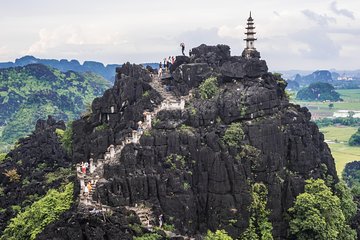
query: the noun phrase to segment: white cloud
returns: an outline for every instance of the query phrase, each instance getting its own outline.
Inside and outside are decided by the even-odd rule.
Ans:
[[[348,61],[360,55],[360,49],[356,41],[360,34],[360,21],[354,13],[360,12],[360,1],[356,0],[309,0],[295,1],[277,0],[259,1],[229,0],[221,4],[215,0],[187,0],[166,2],[139,0],[130,1],[64,0],[58,6],[47,0],[28,0],[22,1],[22,9],[16,1],[4,1],[0,10],[2,36],[0,40],[0,46],[7,46],[6,51],[0,48],[0,60],[8,61],[28,53],[43,58],[77,58],[81,60],[95,60],[107,63],[157,61],[167,55],[179,54],[179,42],[187,42],[187,49],[203,44],[229,44],[233,54],[241,54],[244,44],[244,27],[250,10],[252,10],[258,39],[255,45],[270,65],[285,68],[313,68],[319,65],[329,64],[329,68],[358,68],[358,61]]]
[[[234,27],[226,26],[228,25],[224,25],[220,27],[219,28],[217,33],[219,37],[223,38],[230,37],[230,38],[243,39],[244,37],[244,26],[240,25]]]
[[[340,15],[342,15],[349,18],[354,20],[355,18],[354,13],[352,11],[345,9],[338,9],[337,4],[337,3],[338,2],[334,1],[330,4],[330,8],[335,14]]]
[[[129,42],[125,39],[121,39],[121,35],[119,33],[111,34],[104,32],[99,31],[99,29],[95,29],[90,27],[84,27],[67,25],[65,26],[61,26],[54,29],[41,29],[39,33],[39,38],[36,42],[32,44],[26,52],[26,54],[32,54],[36,55],[45,53],[51,49],[64,47],[66,45],[70,46],[75,45],[75,46],[94,45],[92,46],[101,45],[106,45],[110,46],[115,45],[127,44]]]

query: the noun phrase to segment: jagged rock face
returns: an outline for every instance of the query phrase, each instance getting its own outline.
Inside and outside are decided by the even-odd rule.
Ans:
[[[232,61],[228,61],[224,63],[221,67],[221,74],[225,77],[229,78],[242,79],[246,77],[254,78],[259,77],[266,73],[268,69],[265,60],[251,59],[237,58],[233,58]]]
[[[110,216],[104,216],[100,218],[96,215],[92,214],[87,214],[77,213],[73,214],[69,212],[63,214],[61,220],[46,227],[46,229],[36,238],[39,240],[48,240],[52,239],[63,240],[75,240],[94,239],[129,240],[133,239],[133,233],[128,224],[138,223],[134,217],[132,221],[125,217],[127,215],[122,212],[117,212]],[[72,210],[76,212],[76,209]]]
[[[128,63],[117,69],[117,78],[113,88],[107,90],[101,98],[96,98],[92,104],[92,114],[73,123],[74,134],[73,145],[73,157],[76,162],[87,161],[90,157],[97,158],[101,158],[104,152],[110,144],[119,144],[124,137],[133,130],[137,128],[137,122],[143,120],[143,112],[146,110],[151,110],[161,101],[161,97],[148,83],[151,79],[147,71],[137,65],[131,65]],[[99,129],[99,125],[104,127]]]
[[[61,182],[56,180],[51,182],[45,182],[45,174],[52,172],[56,172],[61,167],[65,168],[70,167],[71,163],[70,159],[63,149],[55,132],[56,129],[65,129],[65,125],[63,121],[58,122],[50,116],[47,120],[38,120],[36,126],[36,130],[28,137],[19,140],[18,145],[15,149],[9,152],[4,162],[0,166],[0,182],[3,193],[0,197],[0,207],[7,210],[0,212],[0,231],[2,231],[8,223],[9,219],[15,216],[16,212],[10,207],[17,205],[23,207],[27,206],[39,197],[43,196],[51,188],[56,188],[60,186]],[[15,169],[20,178],[18,181],[11,181],[4,173],[8,170]]]
[[[179,231],[187,234],[204,233],[208,229],[225,229],[234,237],[238,236],[248,227],[249,215],[248,208],[252,200],[250,193],[251,183],[262,182],[268,187],[268,207],[271,211],[270,219],[273,225],[273,235],[275,239],[287,239],[288,223],[284,217],[297,195],[303,191],[305,179],[332,176],[337,181],[334,161],[326,144],[316,125],[310,122],[310,113],[305,109],[289,103],[284,92],[286,84],[267,72],[266,62],[256,59],[248,60],[238,57],[231,57],[229,47],[220,45],[213,47],[203,45],[192,50],[192,55],[190,59],[182,57],[176,60],[182,63],[173,71],[173,79],[165,83],[173,86],[177,94],[184,95],[193,90],[193,97],[187,104],[185,111],[163,111],[157,114],[157,123],[149,133],[141,137],[140,144],[126,145],[116,163],[104,166],[104,179],[98,184],[96,197],[104,204],[115,207],[131,205],[144,202],[152,204],[155,216],[164,215],[165,223],[174,224]],[[144,77],[137,78],[126,75],[137,71],[131,71],[134,66],[128,65],[119,70],[114,87],[93,103],[93,112],[88,118],[74,122],[74,156],[78,161],[89,156],[91,151],[95,154],[104,152],[109,144],[118,142],[142,117],[142,111],[153,108],[154,104],[160,102],[159,96],[148,86]],[[210,75],[217,76],[220,87],[218,94],[209,100],[200,99],[196,87]],[[224,142],[224,136],[231,123],[240,123],[244,136],[238,145],[230,146]],[[109,129],[100,133],[94,132],[95,127],[103,123],[111,110],[111,106],[115,106],[115,114],[110,116]],[[87,237],[71,239],[105,239],[105,237]],[[150,99],[142,96],[145,91],[149,91]],[[87,220],[80,223],[82,230],[86,225]]]
[[[266,80],[242,81],[225,85],[218,97],[208,101],[194,99],[190,108],[196,109],[196,115],[190,111],[182,114],[178,112],[163,112],[157,116],[161,121],[148,137],[142,137],[140,146],[129,146],[125,148],[117,166],[108,166],[105,170],[106,178],[111,180],[99,190],[102,201],[112,206],[127,205],[143,201],[147,201],[153,203],[158,214],[163,213],[167,222],[174,223],[177,228],[189,234],[193,234],[197,231],[204,232],[208,229],[225,229],[233,235],[238,236],[247,226],[249,216],[247,209],[251,202],[249,187],[251,182],[264,182],[269,188],[269,204],[275,237],[286,237],[287,223],[283,217],[297,195],[303,191],[304,180],[311,177],[317,178],[329,174],[336,178],[335,166],[327,145],[323,143],[323,137],[314,123],[310,123],[310,114],[304,109],[291,105],[281,96],[277,95],[277,83],[268,75]],[[239,148],[226,147],[221,141],[228,124],[234,121],[241,122],[245,133],[244,140]],[[320,164],[326,164],[328,172],[323,172]],[[252,146],[257,153],[247,151],[248,146]],[[239,160],[236,156],[242,152],[246,153]],[[180,126],[184,124],[190,128],[184,131]],[[247,112],[241,112],[240,108],[245,108]],[[235,219],[236,224],[229,224]]]

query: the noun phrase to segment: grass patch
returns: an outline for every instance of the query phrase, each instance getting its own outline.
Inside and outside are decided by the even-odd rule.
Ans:
[[[337,174],[340,176],[346,164],[356,160],[360,160],[360,147],[353,147],[348,145],[348,141],[351,135],[357,131],[358,127],[341,127],[343,126],[338,127],[332,126],[330,127],[321,128],[320,131],[323,132],[325,136],[325,140],[332,141],[328,143],[331,150],[332,156],[334,157],[336,165]]]
[[[334,126],[328,126],[330,127],[325,127],[320,129],[321,132],[325,135],[325,139],[328,140],[336,142],[336,141],[341,142],[348,142],[348,141],[352,134],[353,134],[357,131],[358,127],[354,127]]]
[[[345,101],[339,102],[333,102],[334,105],[333,108],[329,108],[329,106],[330,102],[324,102],[306,101],[292,100],[293,103],[301,105],[302,107],[306,107],[309,109],[313,116],[320,117],[320,118],[329,117],[333,116],[333,113],[339,110],[350,110],[354,111],[359,110],[360,98],[360,89],[343,89],[339,90],[335,90],[340,94],[340,97]]]

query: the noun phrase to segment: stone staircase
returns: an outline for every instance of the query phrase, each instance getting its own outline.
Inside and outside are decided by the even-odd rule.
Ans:
[[[140,138],[145,130],[150,130],[152,121],[160,110],[176,110],[178,109],[183,110],[185,107],[185,98],[177,98],[161,84],[161,79],[157,76],[154,75],[150,84],[157,92],[159,92],[163,100],[153,111],[144,112],[144,121],[141,125],[141,130],[132,130],[131,136],[125,137],[121,144],[114,146],[115,145],[110,145],[104,155],[104,159],[99,159],[95,162],[90,158],[89,163],[87,174],[82,173],[80,164],[76,165],[77,172],[77,176],[80,182],[81,189],[80,194],[79,208],[84,209],[93,209],[89,212],[112,212],[111,207],[100,203],[102,202],[93,200],[93,196],[96,190],[98,181],[103,178],[104,165],[116,163],[119,156],[126,145],[134,143],[135,144],[139,143]],[[155,222],[151,210],[144,206],[141,208],[137,207],[133,208],[129,208],[136,212],[144,226],[151,226],[151,222]],[[84,186],[90,181],[92,188],[87,196],[84,195]]]
[[[154,215],[151,209],[143,204],[138,205],[135,205],[135,207],[131,207],[127,206],[127,210],[134,211],[139,218],[142,225],[143,226],[150,230],[150,228],[151,230],[156,222]]]

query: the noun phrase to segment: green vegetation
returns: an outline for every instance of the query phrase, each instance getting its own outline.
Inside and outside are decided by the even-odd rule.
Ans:
[[[242,146],[241,151],[236,157],[235,156],[236,160],[241,160],[242,158],[246,158],[250,160],[254,163],[256,163],[256,161],[260,155],[261,153],[262,152],[258,149],[248,144],[246,144]]]
[[[56,133],[60,139],[60,141],[62,144],[62,145],[66,151],[66,152],[70,154],[72,151],[72,136],[73,132],[72,127],[72,122],[71,122],[67,124],[67,127],[65,131],[60,129],[56,129]]]
[[[20,213],[15,217],[11,219],[10,223],[3,232],[3,234],[0,239],[3,240],[32,240],[36,239],[37,235],[49,224],[57,220],[62,213],[69,209],[73,201],[73,183],[69,183],[61,189],[57,190],[53,189],[48,191],[44,197],[37,201]]]
[[[357,210],[357,206],[353,199],[353,196],[350,190],[342,180],[335,185],[335,195],[339,197],[340,201],[340,207],[344,215],[345,219],[346,222],[349,223],[352,217],[356,214]]]
[[[208,230],[207,235],[206,235],[204,240],[232,240],[232,239],[227,233],[225,230],[217,230],[214,232],[210,232],[212,231]]]
[[[149,129],[147,129],[143,131],[143,136],[148,137],[150,137],[152,133]]]
[[[188,190],[192,187],[191,186],[188,182],[183,182],[182,189],[183,187],[183,190],[187,191]]]
[[[5,160],[7,153],[0,153],[0,163],[1,163]]]
[[[351,136],[349,140],[349,145],[352,146],[359,146],[360,144],[360,128],[356,131],[358,132],[356,132],[352,135]]]
[[[325,183],[322,179],[310,179],[306,181],[305,192],[297,196],[294,206],[288,210],[291,216],[290,225],[290,232],[295,238],[300,240],[315,239],[323,240],[352,239],[356,239],[356,232],[350,228],[346,220],[347,220],[342,209],[342,202],[337,196],[332,193],[330,188]]]
[[[78,117],[85,109],[86,103],[90,103],[96,97],[101,95],[111,85],[107,80],[98,75],[90,73],[78,73],[70,71],[63,73],[58,70],[39,64],[33,64],[23,67],[0,69],[0,112],[2,113],[0,117],[0,125],[3,126],[0,132],[0,145],[13,144],[18,138],[27,136],[34,128],[36,121],[41,118],[43,119],[52,114],[55,118],[67,121]]]
[[[197,114],[197,110],[192,106],[189,110],[190,111],[190,115],[193,116],[195,116]]]
[[[152,125],[155,127],[160,123],[160,119],[159,119],[155,117],[152,121]]]
[[[307,87],[300,90],[297,94],[296,98],[300,100],[314,101],[327,101],[325,100],[334,101],[341,101],[340,94],[335,91],[334,87],[330,84],[329,83],[317,82],[318,83],[313,83],[311,84]]]
[[[182,124],[182,126],[181,124],[179,128],[180,132],[181,132],[188,135],[193,135],[195,131],[195,129],[193,127],[185,125],[186,124]]]
[[[262,183],[256,183],[252,185],[251,192],[252,202],[249,208],[250,213],[249,226],[242,235],[242,239],[247,239],[254,240],[258,239],[267,240],[273,240],[272,233],[273,226],[269,220],[270,211],[266,208],[268,191],[266,186]]]
[[[107,129],[109,129],[109,128],[108,124],[104,123],[95,127],[95,131],[103,131]]]
[[[164,223],[162,227],[165,231],[167,231],[174,232],[175,230],[175,229],[174,225],[170,224],[168,224]]]
[[[242,129],[241,123],[231,123],[229,127],[227,128],[223,137],[223,140],[228,146],[233,147],[239,147],[244,136],[244,133]]]
[[[218,92],[219,90],[218,86],[217,79],[216,77],[211,77],[207,79],[202,83],[201,83],[199,87],[200,95],[202,99],[210,99],[215,96]]]
[[[360,124],[360,118],[346,117],[340,117],[336,118],[325,118],[316,120],[315,122],[319,128],[325,127],[333,125],[353,126],[359,126]]]
[[[167,164],[171,167],[172,170],[180,169],[184,169],[186,165],[186,161],[185,156],[175,154],[171,154],[166,157],[165,162]]]
[[[354,196],[360,196],[360,161],[355,161],[353,162],[347,163],[344,169],[342,176],[347,185],[351,190]]]
[[[141,225],[134,223],[136,224],[129,224],[129,227],[134,231],[136,235],[140,235],[142,234],[142,230]]]
[[[149,91],[145,91],[142,95],[144,97],[149,97],[150,94]]]
[[[348,163],[360,159],[360,148],[353,146],[349,146],[347,142],[352,134],[357,131],[357,127],[330,126],[332,127],[327,127],[319,129],[325,136],[325,140],[327,140],[333,157],[334,157],[337,171],[338,175],[341,175],[342,172],[347,162]]]
[[[309,109],[313,116],[320,118],[332,117],[334,113],[335,112],[341,110],[347,110],[354,111],[359,110],[360,98],[360,89],[339,89],[335,91],[338,92],[343,100],[342,102],[339,102],[333,103],[333,108],[329,108],[329,102],[309,101],[297,100],[293,100],[293,102]]]
[[[67,180],[69,176],[70,176],[74,175],[74,171],[70,168],[72,167],[66,168],[61,168],[63,167],[59,168],[56,170],[58,171],[46,173],[45,176],[45,182],[48,184],[50,184],[56,181],[61,180]]]

